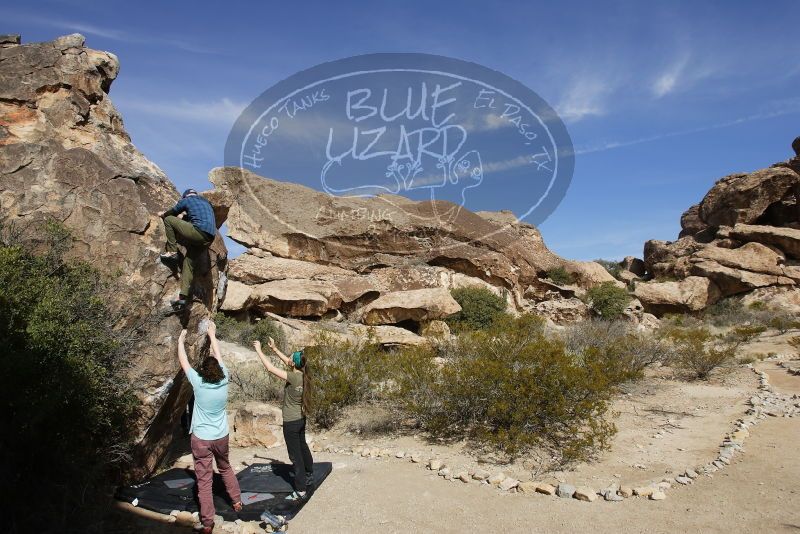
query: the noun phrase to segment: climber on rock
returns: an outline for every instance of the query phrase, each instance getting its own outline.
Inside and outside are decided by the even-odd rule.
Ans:
[[[183,259],[181,271],[181,287],[178,299],[171,303],[174,308],[184,308],[188,302],[194,274],[198,260],[207,250],[215,238],[217,228],[213,209],[210,203],[193,189],[187,189],[183,194],[181,200],[172,208],[162,214],[167,239],[166,252],[160,256],[163,263],[177,265],[179,258],[177,245],[180,244],[186,247],[186,253]],[[177,217],[185,212],[184,218]]]

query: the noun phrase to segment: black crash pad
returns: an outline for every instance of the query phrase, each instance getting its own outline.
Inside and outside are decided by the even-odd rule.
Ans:
[[[287,501],[285,497],[293,491],[293,470],[290,464],[253,464],[237,474],[242,495],[243,509],[238,514],[233,510],[220,476],[214,473],[213,490],[216,513],[226,520],[232,521],[238,518],[247,521],[258,520],[264,511],[283,516],[288,520],[296,515],[306,502]],[[196,494],[196,485],[194,470],[174,468],[134,485],[119,488],[114,496],[119,500],[134,504],[142,508],[164,514],[169,514],[173,510],[194,512],[199,510]],[[314,489],[318,488],[331,472],[333,465],[329,462],[314,463]]]

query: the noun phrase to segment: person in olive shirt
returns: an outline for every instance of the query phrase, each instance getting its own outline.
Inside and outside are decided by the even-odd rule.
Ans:
[[[293,464],[295,473],[295,491],[286,498],[290,500],[302,500],[306,498],[308,485],[313,484],[313,459],[305,438],[306,416],[310,408],[311,386],[311,378],[306,358],[302,350],[294,352],[291,357],[287,357],[277,348],[273,339],[269,337],[269,345],[272,350],[287,366],[288,370],[280,369],[273,365],[262,352],[260,341],[254,341],[253,345],[260,359],[268,372],[285,381],[284,394],[282,406],[283,426],[283,433],[290,459]]]

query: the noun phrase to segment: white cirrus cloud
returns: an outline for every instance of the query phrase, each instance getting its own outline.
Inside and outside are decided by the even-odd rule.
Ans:
[[[232,126],[235,121],[246,107],[245,103],[237,102],[225,97],[211,101],[191,101],[183,99],[172,101],[153,101],[137,99],[127,99],[123,97],[114,100],[117,107],[181,121]]]
[[[588,76],[572,84],[556,106],[556,111],[562,119],[568,122],[576,122],[587,117],[604,115],[607,111],[607,99],[614,89],[609,83],[593,76]]]

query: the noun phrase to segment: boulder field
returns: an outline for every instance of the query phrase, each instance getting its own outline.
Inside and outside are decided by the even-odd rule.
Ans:
[[[718,180],[698,204],[690,207],[681,217],[682,230],[677,240],[671,242],[652,240],[645,243],[643,266],[650,281],[644,282],[633,276],[634,293],[647,311],[656,314],[694,312],[701,310],[727,297],[747,294],[750,301],[759,300],[783,308],[794,309],[792,302],[800,301],[800,220],[800,154],[791,159],[751,173],[731,175]]]

